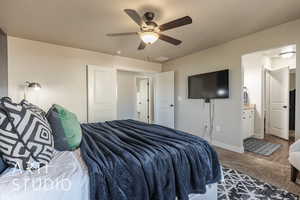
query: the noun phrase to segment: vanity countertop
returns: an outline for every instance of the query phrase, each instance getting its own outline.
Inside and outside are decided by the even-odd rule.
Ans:
[[[248,110],[255,109],[255,104],[251,104],[247,105],[244,105],[243,110]]]

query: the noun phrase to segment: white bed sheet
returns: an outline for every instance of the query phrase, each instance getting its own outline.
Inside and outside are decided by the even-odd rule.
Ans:
[[[216,183],[217,184],[212,184],[207,186],[207,192],[204,194],[193,194],[189,195],[189,200],[217,200],[217,188],[218,184]]]
[[[87,169],[80,156],[79,150],[76,152],[56,152],[55,156],[48,167],[44,167],[37,171],[31,172],[27,171],[23,172],[13,169],[6,170],[0,177],[0,200],[89,200],[89,178]],[[207,194],[194,194],[190,195],[190,200],[217,200],[217,184],[207,185]]]
[[[48,167],[43,167],[36,171],[32,172],[28,171],[24,172],[14,169],[6,170],[0,177],[0,200],[88,200],[89,194],[89,179],[87,170],[84,165],[83,167],[77,158],[75,152],[56,152],[54,157]]]

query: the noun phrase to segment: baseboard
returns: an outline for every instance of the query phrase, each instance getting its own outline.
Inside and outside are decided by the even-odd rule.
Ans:
[[[212,144],[218,147],[228,150],[239,153],[244,153],[244,149],[243,147],[239,147],[226,144],[223,143],[218,141],[213,141]]]

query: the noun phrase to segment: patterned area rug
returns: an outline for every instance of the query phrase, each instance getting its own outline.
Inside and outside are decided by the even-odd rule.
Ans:
[[[278,188],[267,183],[265,183],[257,179],[229,168],[223,167],[224,177],[224,181],[218,185],[218,200],[299,200],[299,196],[294,194]]]

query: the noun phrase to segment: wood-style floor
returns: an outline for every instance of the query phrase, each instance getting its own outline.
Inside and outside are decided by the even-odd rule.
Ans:
[[[275,137],[274,136],[266,135],[266,140],[273,143],[278,143],[283,144],[281,148],[270,156],[261,156],[257,154],[247,152],[243,154],[237,153],[216,147],[215,148],[219,155],[222,165],[235,169],[251,176],[259,179],[283,189],[285,189],[290,192],[300,195],[300,176],[296,185],[290,181],[290,174],[291,170],[289,165],[288,158],[289,142]]]

